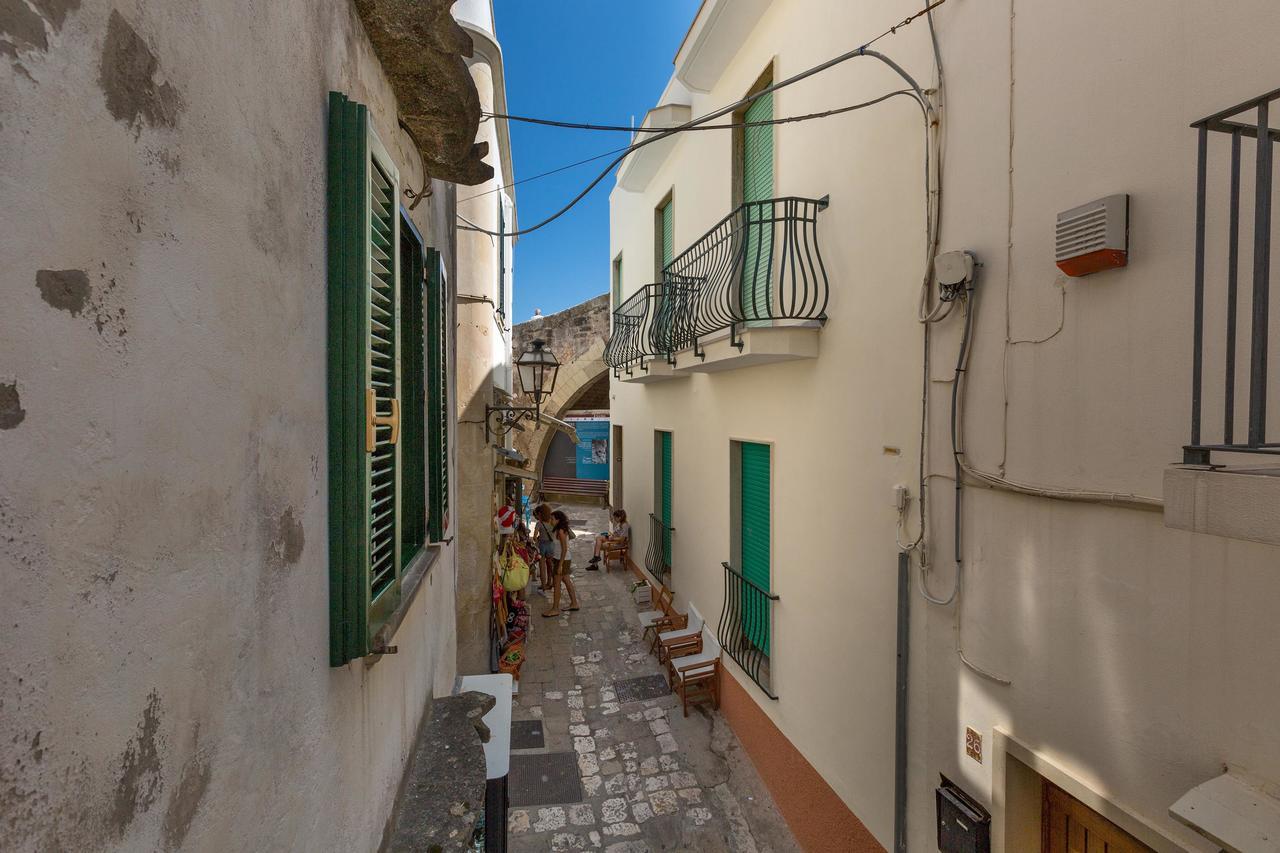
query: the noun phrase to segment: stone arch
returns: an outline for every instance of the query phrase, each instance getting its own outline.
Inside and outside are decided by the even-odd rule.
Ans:
[[[560,419],[590,390],[602,379],[608,381],[610,370],[603,361],[605,342],[601,340],[594,343],[571,362],[561,366],[553,393],[544,407],[545,412]],[[537,426],[517,435],[514,442],[516,448],[532,461],[531,469],[540,474],[555,430],[545,426]]]

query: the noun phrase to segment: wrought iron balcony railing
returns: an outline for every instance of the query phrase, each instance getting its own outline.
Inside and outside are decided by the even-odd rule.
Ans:
[[[771,689],[770,658],[772,623],[772,604],[780,600],[778,596],[762,588],[725,562],[721,564],[725,571],[724,604],[717,631],[717,638],[722,648],[771,699],[778,699]]]
[[[817,214],[828,206],[828,199],[782,198],[742,204],[664,268],[661,282],[640,289],[614,312],[614,332],[606,349],[605,362],[617,372],[660,357],[674,363],[675,353],[691,347],[698,358],[706,358],[700,344],[705,337],[727,329],[734,346],[744,347],[738,333],[745,327],[773,324],[782,321],[825,321],[830,286],[817,239]]]
[[[672,535],[675,529],[667,525],[652,512],[650,516],[650,531],[649,544],[646,556],[646,568],[652,576],[670,589],[669,577],[672,569],[671,565]]]
[[[1194,285],[1193,369],[1190,441],[1184,448],[1185,463],[1209,465],[1214,451],[1280,454],[1280,444],[1274,435],[1268,440],[1268,426],[1276,423],[1268,414],[1268,390],[1276,383],[1268,381],[1273,173],[1275,145],[1280,139],[1280,131],[1269,127],[1272,102],[1280,100],[1278,89],[1193,123],[1198,135]],[[1209,164],[1211,139],[1223,139],[1215,134],[1224,134],[1229,140],[1229,188],[1225,274],[1210,274],[1216,293],[1210,308],[1206,309],[1206,229]],[[1237,321],[1244,308],[1239,291],[1241,187],[1241,165],[1245,139],[1253,140],[1248,152],[1254,159],[1252,219],[1251,290],[1248,296],[1249,340],[1242,354],[1237,343]],[[1222,432],[1206,437],[1202,421],[1206,390],[1222,407]],[[1236,425],[1238,385],[1247,387],[1245,436],[1237,435]],[[1221,318],[1225,334],[1206,345],[1205,316]],[[1221,359],[1221,382],[1205,379],[1206,352]],[[1248,376],[1237,377],[1238,362],[1242,362]]]

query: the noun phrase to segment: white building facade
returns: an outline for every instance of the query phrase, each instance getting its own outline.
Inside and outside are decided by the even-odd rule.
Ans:
[[[626,439],[612,500],[634,519],[636,561],[675,589],[677,610],[704,615],[726,646],[725,710],[802,844],[811,849],[934,849],[940,773],[989,813],[995,850],[1033,850],[1064,808],[1129,842],[1161,850],[1214,850],[1223,843],[1176,802],[1217,777],[1254,794],[1280,782],[1280,731],[1270,724],[1280,688],[1268,674],[1280,648],[1270,608],[1279,592],[1275,479],[1178,467],[1191,436],[1197,195],[1197,120],[1276,89],[1280,67],[1268,39],[1280,26],[1280,12],[1266,2],[1237,3],[1229,17],[1204,5],[944,5],[933,14],[945,85],[941,94],[928,20],[921,17],[872,46],[894,63],[863,55],[759,97],[714,121],[742,127],[681,133],[630,154],[611,196],[613,423]],[[920,9],[908,1],[853,4],[823,0],[705,2],[676,58],[674,75],[643,127],[668,128],[742,100],[866,42]],[[1203,445],[1222,444],[1225,299],[1228,263],[1231,126],[1215,123],[1206,146]],[[1075,278],[1055,266],[1057,214],[1114,194],[1127,194],[1127,266]],[[1242,132],[1236,442],[1247,430],[1254,277],[1257,146]],[[926,259],[945,250],[969,251],[978,264],[947,310]],[[791,123],[765,123],[872,101],[918,84],[925,104],[905,93],[858,110]],[[898,678],[902,603],[909,603],[906,678]],[[1212,462],[1265,464],[1266,455],[1214,452]],[[898,554],[909,550],[909,597],[900,599]],[[940,203],[940,245],[930,246],[929,207]],[[921,323],[921,283],[927,276],[934,323]],[[953,455],[952,388],[960,377],[959,426]],[[957,526],[956,455],[967,468]],[[919,545],[921,482],[927,499],[925,535]],[[893,779],[905,771],[905,809]],[[1257,122],[1256,110],[1226,121]]]

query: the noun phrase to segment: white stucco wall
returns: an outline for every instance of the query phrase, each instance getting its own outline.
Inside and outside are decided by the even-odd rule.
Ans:
[[[641,386],[614,381],[613,422],[624,429],[624,506],[632,516],[641,562],[648,543],[648,514],[653,508],[653,430],[674,432],[673,577],[679,609],[691,602],[714,622],[720,616],[724,582],[721,561],[730,560],[730,441],[742,440],[772,443],[772,589],[778,595],[771,638],[774,703],[729,661],[725,673],[741,681],[783,732],[880,839],[888,839],[892,825],[895,548],[892,485],[911,481],[919,429],[920,346],[914,314],[923,248],[922,124],[918,107],[901,98],[870,111],[775,129],[775,196],[830,197],[830,207],[819,215],[819,242],[831,285],[830,318],[820,335],[819,358],[691,377]],[[672,192],[677,256],[732,210],[732,138],[729,130],[684,135],[643,193],[612,190],[610,258],[623,254],[624,297],[653,279],[653,209]],[[701,115],[743,97],[772,60],[777,81],[850,48],[849,41],[910,5],[775,2],[709,94],[692,94],[692,114]],[[774,94],[775,116],[791,116],[864,100],[900,85],[885,68],[862,59]],[[907,62],[923,68],[924,39],[903,33]],[[904,449],[902,456],[885,455],[885,445]]]
[[[14,383],[24,416],[0,431],[0,624],[4,624],[0,669],[0,849],[368,850],[378,843],[426,700],[450,689],[454,673],[454,556],[445,549],[395,638],[400,654],[332,669],[328,664],[325,246],[326,98],[332,88],[369,105],[374,126],[409,185],[422,184],[418,156],[396,125],[395,102],[350,3],[292,0],[257,7],[189,2],[115,4],[88,0],[39,4],[44,46],[29,41],[0,60],[0,258],[0,384]],[[451,186],[436,183],[434,196],[412,215],[429,242],[446,253],[452,283]],[[38,289],[39,270],[69,271],[63,291]]]
[[[1280,69],[1271,38],[1280,28],[1280,9],[1268,1],[1234,3],[1228,16],[1211,4],[1146,2],[1050,6],[1016,1],[1010,66],[1010,7],[946,6],[936,14],[948,73],[950,110],[943,229],[945,248],[970,248],[984,261],[965,427],[968,458],[983,470],[996,471],[1007,443],[1006,476],[1030,483],[1161,496],[1164,468],[1179,459],[1189,436],[1196,135],[1189,122],[1274,88]],[[991,744],[993,727],[1002,726],[1171,839],[1194,849],[1215,849],[1167,816],[1167,809],[1183,792],[1232,766],[1271,783],[1280,782],[1280,731],[1273,725],[1280,687],[1270,674],[1280,653],[1272,605],[1280,594],[1280,548],[1166,529],[1159,513],[1067,504],[973,488],[966,493],[963,624],[966,655],[1014,683],[996,686],[959,664],[954,649],[954,609],[916,607],[915,642],[928,644],[914,683],[928,690],[927,712],[917,705],[912,728],[926,739],[913,767],[913,847],[927,841],[936,773],[943,771],[983,798],[991,797],[991,766],[964,758],[964,727],[973,725]],[[1130,264],[1126,269],[1068,281],[1052,266],[1055,213],[1117,191],[1131,193]],[[938,480],[934,491],[935,595],[951,587],[951,483]],[[1225,173],[1216,168],[1210,204],[1212,301],[1221,299],[1226,215]],[[933,410],[933,471],[949,470],[946,401],[938,394]],[[1062,324],[1062,332],[1042,345],[1013,345],[1008,356],[1008,438],[1002,418],[1006,288],[1012,339],[1043,339]],[[935,376],[950,375],[959,322],[947,322],[934,341]],[[1216,165],[1224,164],[1226,147],[1217,145]],[[1012,66],[1012,153],[1009,117]]]
[[[1230,16],[1206,4],[1035,4],[1015,1],[1013,161],[1010,179],[1010,4],[949,4],[936,14],[949,81],[943,249],[970,249],[984,262],[966,419],[967,453],[980,468],[995,470],[1003,451],[1005,287],[1011,281],[1012,338],[1043,338],[1058,326],[1063,280],[1052,263],[1055,213],[1115,191],[1133,194],[1130,267],[1067,284],[1064,330],[1047,344],[1013,346],[1009,359],[1008,477],[1029,482],[1160,496],[1162,475],[1186,442],[1189,399],[1195,119],[1272,88],[1280,70],[1268,40],[1280,25],[1280,10],[1261,0],[1235,5]],[[643,385],[614,382],[614,420],[625,432],[624,504],[635,520],[642,555],[653,491],[653,429],[675,432],[674,560],[677,603],[718,615],[729,542],[729,441],[773,442],[774,686],[781,700],[771,703],[731,664],[726,666],[886,847],[892,838],[895,557],[893,484],[916,486],[921,330],[914,317],[922,254],[921,137],[918,109],[901,98],[860,113],[776,128],[776,195],[832,196],[818,229],[834,292],[817,359]],[[1277,548],[1167,530],[1158,513],[1055,502],[972,488],[967,497],[964,639],[967,655],[1014,682],[995,686],[962,666],[955,652],[955,607],[937,608],[912,595],[911,849],[933,849],[933,790],[942,771],[990,805],[993,765],[964,758],[964,728],[1006,728],[1178,844],[1200,843],[1165,814],[1178,795],[1230,764],[1271,782],[1280,781],[1280,733],[1270,723],[1280,690],[1269,674],[1279,650],[1269,607],[1280,591]],[[775,0],[710,93],[692,97],[695,116],[740,98],[772,57],[777,80],[847,50],[918,9],[919,3]],[[731,209],[729,132],[682,137],[646,191],[611,196],[611,258],[623,252],[625,293],[652,279],[653,208],[672,190],[678,254]],[[933,593],[945,595],[952,579],[948,394],[959,331],[958,317],[934,329],[931,461]],[[899,87],[897,79],[869,60],[856,60],[775,94],[775,116],[791,115],[853,103]],[[933,81],[927,30],[922,21],[876,44],[924,83]]]

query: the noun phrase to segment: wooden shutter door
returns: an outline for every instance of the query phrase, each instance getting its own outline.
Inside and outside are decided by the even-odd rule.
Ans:
[[[744,442],[740,446],[740,506],[739,549],[742,561],[741,572],[745,578],[766,591],[770,591],[770,549],[771,527],[770,504],[770,447],[764,444]],[[753,646],[769,654],[769,635],[768,610],[761,596],[748,593],[743,596],[743,633]]]
[[[427,518],[425,455],[425,430],[426,426],[424,324],[424,252],[421,242],[405,219],[401,221],[401,336],[402,396],[401,447],[402,473],[401,498],[401,568],[405,570],[427,540],[426,523]]]
[[[743,316],[749,320],[768,319],[773,313],[772,307],[771,276],[773,240],[772,204],[751,204],[755,202],[766,202],[773,198],[773,125],[745,127],[743,133],[742,191],[743,195],[745,237],[741,301]],[[773,116],[773,97],[771,93],[756,99],[746,111],[744,117],[746,123],[771,120]]]
[[[370,145],[367,218],[368,249],[366,354],[369,385],[366,392],[366,406],[373,410],[366,413],[366,441],[368,508],[368,574],[371,632],[394,611],[399,602],[400,552],[400,424],[401,382],[399,217],[396,203],[399,195],[398,173],[370,129]]]
[[[663,563],[665,568],[671,565],[671,528],[673,519],[672,508],[673,452],[673,435],[669,432],[660,432],[661,469],[661,513],[660,517],[664,525],[663,536]]]
[[[1045,782],[1042,815],[1043,853],[1152,853],[1151,849],[1099,814],[1051,783]]]
[[[437,250],[428,251],[427,270],[426,354],[427,358],[427,441],[426,446],[428,477],[428,534],[431,541],[438,542],[444,540],[445,524],[444,520],[448,509],[448,447],[447,346],[447,303],[444,292],[445,282],[442,258]]]
[[[664,269],[672,262],[674,255],[673,210],[673,201],[669,200],[663,207],[661,213],[661,262]]]
[[[368,652],[368,589],[364,581],[369,549],[364,527],[367,517],[367,491],[365,487],[365,390],[367,386],[367,360],[363,353],[368,332],[366,287],[367,251],[366,215],[368,170],[367,113],[365,106],[349,101],[343,94],[331,91],[329,99],[327,217],[327,314],[328,336],[327,380],[329,496],[330,664],[337,667]]]

